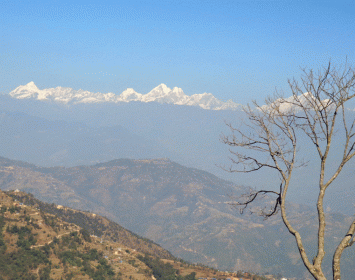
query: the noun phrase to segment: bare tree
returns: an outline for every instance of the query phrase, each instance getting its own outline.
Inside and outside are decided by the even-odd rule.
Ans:
[[[325,241],[324,236],[326,224],[323,204],[324,194],[341,172],[343,168],[355,154],[355,120],[348,120],[345,104],[355,96],[355,72],[353,68],[347,65],[339,67],[333,67],[330,62],[328,66],[316,72],[304,69],[300,81],[293,79],[288,81],[293,95],[287,99],[276,93],[273,98],[268,98],[265,105],[261,106],[254,101],[255,108],[246,107],[245,111],[248,120],[244,123],[245,127],[237,128],[228,123],[232,135],[222,137],[222,141],[231,147],[233,165],[229,171],[247,173],[257,171],[263,168],[274,170],[279,174],[280,184],[276,191],[269,189],[255,190],[239,198],[235,205],[240,206],[242,212],[254,202],[258,196],[266,194],[276,198],[270,210],[265,209],[260,213],[266,218],[276,214],[280,211],[283,223],[294,237],[301,257],[305,266],[315,279],[326,279],[322,269],[322,264],[325,254]],[[305,250],[300,233],[290,223],[285,207],[285,199],[290,185],[292,173],[297,166],[305,164],[295,158],[299,150],[299,139],[303,133],[310,141],[310,146],[316,150],[320,162],[319,177],[318,186],[319,190],[317,202],[318,234],[318,244],[316,256],[311,261]],[[340,268],[340,260],[342,252],[354,243],[355,219],[334,252],[333,259],[333,279],[341,279]],[[334,172],[326,170],[326,165],[334,136],[336,131],[344,134],[343,152]]]

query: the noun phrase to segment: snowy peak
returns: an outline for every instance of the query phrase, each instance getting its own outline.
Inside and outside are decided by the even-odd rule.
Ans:
[[[124,102],[134,101],[138,101],[142,98],[142,94],[138,93],[132,88],[128,88],[124,91],[123,91],[119,97],[119,99],[120,99]]]
[[[148,93],[147,94],[143,96],[142,101],[145,102],[155,102],[171,104],[186,105],[185,103],[188,98],[188,96],[184,94],[183,90],[180,88],[176,87],[172,90],[164,84],[160,84],[160,85],[156,87]]]
[[[164,102],[164,99],[168,96],[171,91],[170,87],[169,89],[165,84],[160,84],[160,85],[156,87],[144,96],[142,101],[147,102],[157,101]]]
[[[25,85],[22,85],[18,87],[13,91],[10,94],[12,97],[20,99],[34,97],[36,97],[40,91],[33,81],[32,81]]]
[[[38,88],[32,80],[31,83],[30,81],[27,85],[23,86],[29,90],[40,90]]]
[[[292,113],[302,111],[304,108],[313,110],[313,109],[322,107],[326,108],[330,110],[334,109],[333,103],[329,99],[325,99],[321,100],[316,98],[311,92],[306,92],[297,96],[293,96],[286,98],[281,97],[275,100],[274,102],[261,106],[261,109],[278,111],[282,113]]]
[[[164,84],[163,83],[153,89],[152,91],[147,94],[154,93],[162,95],[166,95],[172,90]]]
[[[108,102],[112,103],[138,101],[139,102],[156,102],[160,103],[200,107],[204,109],[219,110],[235,110],[241,106],[231,101],[225,102],[219,100],[210,93],[196,94],[189,96],[185,94],[181,88],[175,87],[172,89],[163,84],[159,85],[146,94],[137,93],[133,88],[128,88],[119,95],[112,93],[94,93],[80,89],[76,90],[69,88],[61,87],[51,88],[40,90],[33,81],[29,83],[18,87],[9,93],[10,96],[17,99],[24,99],[29,98],[39,100],[46,100],[68,104],[85,103],[99,103]]]

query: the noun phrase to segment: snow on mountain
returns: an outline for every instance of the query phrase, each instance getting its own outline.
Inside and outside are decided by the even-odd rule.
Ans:
[[[278,110],[282,113],[289,113],[303,111],[302,107],[306,108],[311,110],[315,108],[322,108],[323,106],[329,110],[334,109],[333,103],[328,99],[318,100],[311,92],[306,92],[302,94],[297,96],[293,96],[286,98],[278,98],[272,103],[265,105],[261,106],[261,109]]]
[[[138,93],[132,88],[129,88],[124,91],[123,91],[119,97],[120,97],[120,101],[124,102],[137,101],[141,100],[142,96],[142,94]],[[110,93],[114,96],[112,97],[116,96],[112,93]]]
[[[40,90],[34,83],[35,82],[31,82],[26,85],[17,87],[17,88],[8,94],[12,97],[19,99],[31,98],[39,100],[51,100],[64,103],[87,103],[111,101],[117,97],[112,93],[103,94],[101,93],[93,93],[79,89],[80,90],[74,90],[71,88],[59,87]]]
[[[30,98],[33,97],[39,99],[38,97],[38,93],[41,92],[34,83],[32,80],[31,82],[26,85],[21,85],[11,92],[10,95],[15,98],[20,99]]]
[[[136,101],[145,102],[154,102],[179,105],[196,106],[206,109],[215,110],[236,110],[240,105],[230,100],[226,102],[220,101],[210,93],[196,94],[189,96],[185,94],[181,88],[175,87],[171,89],[164,84],[161,84],[153,89],[148,94],[142,94],[138,93],[131,88],[128,88],[119,95],[112,93],[94,93],[80,89],[78,91],[71,88],[59,87],[40,90],[32,81],[26,85],[21,85],[9,93],[12,98],[23,99],[30,98],[38,100],[48,100],[65,103],[92,103],[113,102],[111,103]]]

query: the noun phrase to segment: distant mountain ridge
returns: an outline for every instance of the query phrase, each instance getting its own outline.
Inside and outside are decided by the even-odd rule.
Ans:
[[[300,258],[292,236],[288,233],[279,217],[273,217],[265,223],[259,217],[252,215],[241,216],[230,205],[231,195],[237,196],[245,192],[245,188],[236,186],[207,172],[192,168],[188,168],[164,158],[145,160],[119,159],[88,166],[44,168],[0,157],[0,186],[3,191],[17,189],[32,193],[41,200],[96,213],[113,220],[131,231],[148,238],[161,245],[174,255],[195,263],[203,263],[224,270],[240,270],[267,271],[275,274],[279,272],[288,277],[296,277],[304,280],[308,275]],[[286,203],[290,222],[300,231],[307,251],[311,252],[315,250],[317,228],[315,210],[300,204]],[[326,251],[331,253],[337,244],[337,239],[345,233],[352,218],[345,215],[327,212]],[[355,272],[353,264],[355,251],[349,250],[342,256],[344,279],[350,279]],[[331,274],[331,255],[328,253],[325,257],[326,274]],[[269,207],[267,197],[264,206]]]
[[[133,88],[128,88],[119,95],[112,93],[95,93],[83,90],[82,89],[76,90],[66,87],[60,87],[44,89],[39,89],[32,80],[31,82],[25,85],[21,85],[9,93],[10,96],[17,99],[24,99],[49,100],[68,104],[69,103],[108,103],[129,102],[136,101],[145,103],[150,102],[190,106],[197,106],[204,109],[213,110],[236,110],[241,106],[231,100],[224,102],[216,98],[210,93],[194,94],[190,96],[186,95],[181,88],[175,87],[171,89],[164,84],[159,85],[146,94],[137,93]]]
[[[221,134],[228,135],[230,132],[225,124],[225,120],[236,126],[242,125],[246,114],[241,110],[206,110],[196,106],[182,106],[155,102],[81,103],[73,103],[67,104],[48,100],[43,102],[33,98],[16,99],[8,95],[0,95],[0,156],[26,161],[41,166],[71,166],[109,161],[118,158],[156,158],[167,157],[180,164],[205,170],[223,178],[237,182],[237,184],[256,187],[275,186],[279,184],[278,177],[266,170],[258,171],[259,176],[252,176],[225,172],[220,166],[230,167],[228,148],[219,139]],[[313,205],[317,188],[309,187],[317,185],[317,177],[313,176],[318,169],[316,159],[317,155],[310,151],[307,137],[300,137],[298,159],[303,159],[310,164],[295,170],[294,185],[287,197],[295,202]],[[338,211],[353,216],[353,198],[355,194],[354,181],[354,162],[350,162],[330,190],[325,202],[333,211]],[[334,162],[341,153],[341,142],[342,133],[338,132],[333,140],[331,156],[335,159],[328,162]],[[355,111],[347,110],[349,120],[354,118]]]

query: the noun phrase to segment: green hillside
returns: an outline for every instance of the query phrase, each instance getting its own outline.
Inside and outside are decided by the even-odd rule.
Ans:
[[[0,279],[8,280],[25,279],[54,279],[130,279],[143,280],[147,279],[166,280],[194,280],[198,278],[212,278],[224,279],[237,277],[237,274],[218,271],[207,267],[189,264],[175,258],[168,252],[152,242],[141,238],[118,225],[102,217],[88,213],[41,202],[31,195],[18,191],[5,193],[0,190]],[[264,280],[264,277],[246,273],[245,279]],[[78,225],[64,220],[78,221]],[[103,234],[99,237],[90,233]],[[116,235],[111,231],[120,231]],[[128,242],[132,247],[126,246]],[[118,239],[115,243],[112,239]]]

